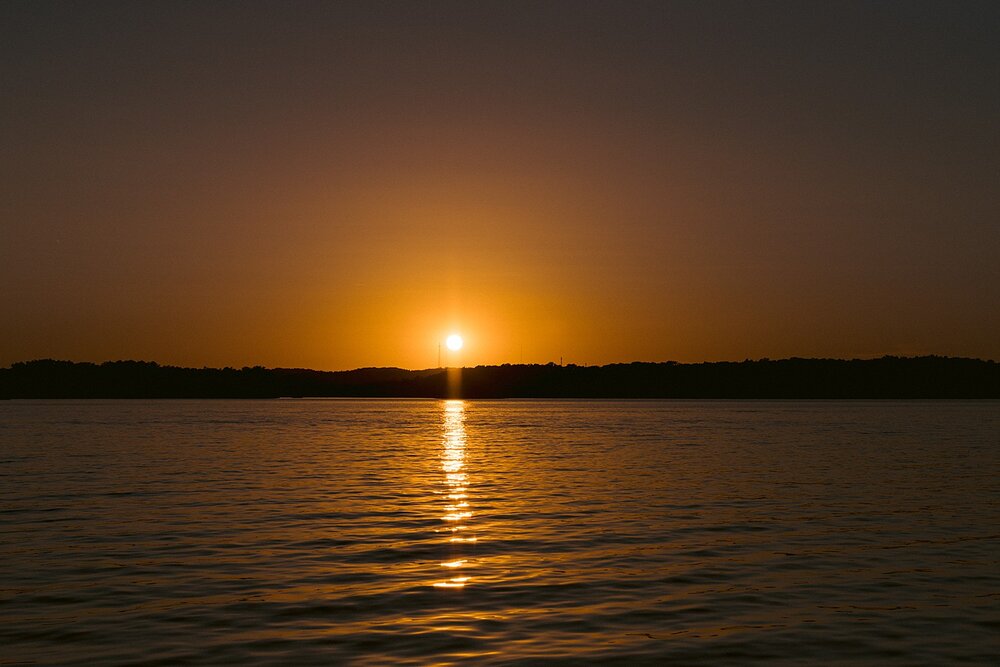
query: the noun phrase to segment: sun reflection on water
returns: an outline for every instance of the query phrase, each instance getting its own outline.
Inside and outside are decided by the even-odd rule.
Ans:
[[[473,516],[468,499],[468,477],[465,471],[466,442],[464,402],[460,400],[449,400],[444,402],[444,409],[442,414],[443,444],[441,459],[441,466],[447,490],[443,495],[445,502],[441,519],[449,524],[441,531],[452,533],[448,540],[449,550],[449,558],[441,562],[440,566],[452,571],[468,566],[468,561],[461,552],[461,545],[477,542],[476,536],[457,536],[453,534],[468,529],[467,521]],[[434,582],[434,586],[440,588],[463,588],[470,580],[470,576],[456,576],[443,581]]]

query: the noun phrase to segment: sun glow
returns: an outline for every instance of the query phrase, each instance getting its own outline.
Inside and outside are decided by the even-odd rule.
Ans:
[[[449,350],[456,351],[460,350],[464,344],[464,340],[460,335],[456,334],[452,334],[447,337],[446,341],[446,345]]]

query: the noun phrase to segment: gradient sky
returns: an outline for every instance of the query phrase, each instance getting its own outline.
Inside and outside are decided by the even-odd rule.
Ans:
[[[41,357],[97,361],[131,358],[194,366],[429,367],[437,364],[437,344],[452,330],[465,334],[467,346],[447,363],[689,361],[797,356],[861,357],[929,353],[1000,359],[1000,2],[919,2],[187,3],[7,2],[0,7],[0,365]]]

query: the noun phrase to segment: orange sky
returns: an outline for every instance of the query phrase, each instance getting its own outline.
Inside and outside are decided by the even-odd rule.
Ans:
[[[192,366],[427,367],[437,364],[437,345],[452,330],[463,333],[467,346],[446,363],[684,361],[797,356],[848,357],[931,353],[1000,359],[1000,136],[996,6],[980,3],[783,8],[727,3],[581,4],[565,15],[558,4],[296,6],[263,3],[151,8],[127,3],[86,7],[7,3],[0,17],[0,73],[10,94],[1,111],[0,364],[43,357],[97,361],[129,357]]]

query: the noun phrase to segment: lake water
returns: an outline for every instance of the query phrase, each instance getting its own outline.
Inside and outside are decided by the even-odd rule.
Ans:
[[[547,662],[557,663],[682,664],[996,664],[1000,659],[1000,402],[820,402],[274,400],[270,401],[0,401],[0,664],[387,664]]]

